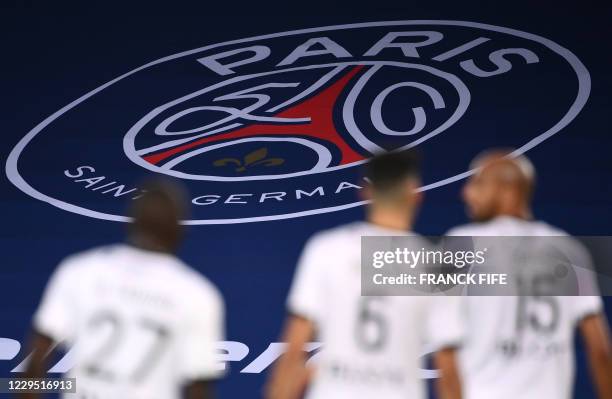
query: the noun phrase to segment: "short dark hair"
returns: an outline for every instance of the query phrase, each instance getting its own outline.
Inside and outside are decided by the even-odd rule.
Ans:
[[[144,194],[132,202],[130,212],[133,219],[131,225],[132,231],[162,236],[168,236],[173,234],[179,224],[181,219],[187,216],[188,210],[188,205],[186,192],[183,186],[176,181],[163,178],[151,178],[142,182],[139,186],[142,190]]]
[[[417,178],[420,176],[421,160],[420,154],[415,150],[411,149],[399,152],[388,152],[376,155],[365,165],[365,176],[375,191],[388,191],[393,189],[409,178]]]

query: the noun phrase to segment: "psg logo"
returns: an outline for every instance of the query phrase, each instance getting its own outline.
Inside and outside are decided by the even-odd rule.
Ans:
[[[493,143],[516,148],[515,156],[529,150],[564,129],[586,104],[590,89],[589,72],[573,53],[548,39],[512,29],[462,21],[391,21],[313,28],[240,39],[175,54],[143,65],[93,90],[52,114],[24,136],[10,154],[6,167],[9,180],[28,195],[70,212],[101,219],[125,221],[125,201],[143,194],[136,184],[146,174],[165,175],[182,180],[190,189],[194,217],[185,224],[225,224],[284,219],[337,211],[361,205],[358,193],[365,186],[358,168],[374,154],[421,146],[432,163],[421,190],[433,189],[468,176],[467,160]],[[435,154],[443,149],[454,156],[437,159]]]

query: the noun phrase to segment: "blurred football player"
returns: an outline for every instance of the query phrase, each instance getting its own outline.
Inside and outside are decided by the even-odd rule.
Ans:
[[[440,398],[453,399],[461,397],[460,381],[455,365],[455,349],[462,337],[461,319],[454,298],[393,296],[361,296],[360,270],[361,237],[411,235],[410,231],[421,196],[419,192],[419,158],[414,152],[389,153],[375,157],[366,165],[365,172],[369,185],[365,194],[371,201],[367,213],[367,222],[356,222],[316,234],[305,245],[288,298],[289,317],[286,323],[283,339],[287,344],[286,352],[278,361],[266,387],[267,399],[292,399],[300,397],[306,388],[306,399],[373,399],[420,399],[426,397],[426,388],[420,374],[423,344],[426,340],[434,351],[433,362],[442,371],[437,386]],[[303,347],[314,338],[323,343],[323,348],[316,356],[316,362],[306,364],[307,357]]]
[[[574,334],[576,327],[580,330],[587,350],[594,382],[601,398],[612,399],[612,352],[607,325],[600,296],[545,296],[532,292],[527,296],[466,297],[467,330],[465,343],[460,352],[460,369],[463,377],[465,398],[473,399],[571,398],[574,376]],[[476,157],[471,168],[476,170],[464,186],[463,195],[468,214],[475,223],[451,229],[449,236],[522,236],[526,237],[541,236],[567,236],[564,232],[543,222],[533,220],[530,203],[534,188],[535,174],[531,163],[524,155],[514,158],[506,157],[507,151],[493,150]],[[592,286],[596,286],[593,275],[589,274]]]
[[[26,377],[42,377],[46,374],[48,353],[59,343],[68,343],[75,363],[67,376],[76,378],[77,395],[66,394],[66,397],[105,399],[134,399],[213,398],[213,382],[222,375],[214,356],[216,343],[222,339],[224,328],[224,307],[221,295],[212,283],[177,258],[174,254],[182,238],[183,231],[179,221],[186,215],[187,203],[180,188],[167,181],[152,181],[142,186],[146,193],[134,202],[127,243],[99,248],[71,256],[61,263],[49,282],[33,321],[33,354],[26,373]]]

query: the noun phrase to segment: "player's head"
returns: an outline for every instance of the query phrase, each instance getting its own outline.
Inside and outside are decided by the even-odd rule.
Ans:
[[[485,221],[503,215],[525,218],[531,217],[530,210],[530,204],[535,182],[535,172],[532,164],[525,156],[511,157],[507,155],[512,151],[502,150],[489,150],[476,157],[472,162],[471,169],[475,169],[475,173],[469,178],[464,187],[462,194],[470,217],[476,221]]]
[[[141,187],[145,194],[133,202],[131,210],[132,222],[129,230],[132,243],[151,249],[172,252],[177,248],[182,238],[183,232],[180,222],[187,214],[188,208],[184,189],[176,183],[168,180],[156,179],[146,181]]]
[[[416,191],[420,184],[420,155],[413,150],[398,152],[390,152],[377,155],[368,162],[365,167],[365,176],[369,182],[366,192],[366,197],[372,201],[373,206],[392,207],[413,207],[420,201],[420,194]]]

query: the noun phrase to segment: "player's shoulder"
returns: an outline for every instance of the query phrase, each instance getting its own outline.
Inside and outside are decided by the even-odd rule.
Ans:
[[[511,218],[497,218],[489,221],[470,223],[451,228],[446,234],[448,236],[480,236],[513,235],[536,236],[568,236],[568,233],[559,228],[542,221],[522,220]]]
[[[535,229],[541,234],[537,235],[548,236],[559,236],[568,237],[569,233],[562,229],[558,227],[552,225],[543,221],[534,221],[533,224]]]
[[[305,247],[311,249],[330,249],[342,247],[348,245],[353,245],[356,240],[358,241],[364,232],[364,222],[354,222],[352,223],[344,224],[320,231],[312,235],[308,240]]]
[[[487,226],[483,226],[483,223],[470,223],[462,225],[453,227],[444,234],[450,236],[477,236],[485,230]]]
[[[68,273],[72,274],[95,267],[101,263],[112,254],[117,252],[121,247],[118,245],[108,245],[93,248],[72,254],[63,259],[59,265],[57,271],[61,273],[68,274]]]
[[[176,283],[176,287],[182,291],[181,295],[189,300],[193,300],[197,302],[222,302],[222,295],[218,289],[208,278],[191,266],[176,257],[172,274]]]

